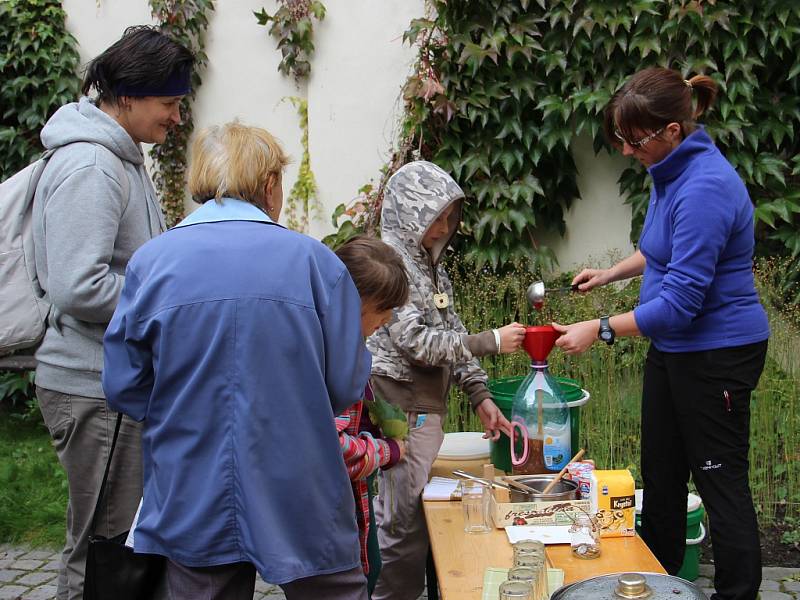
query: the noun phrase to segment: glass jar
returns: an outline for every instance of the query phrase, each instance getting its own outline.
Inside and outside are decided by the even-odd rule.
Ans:
[[[599,529],[595,521],[587,514],[578,514],[569,530],[570,536],[570,541],[572,553],[578,558],[585,559],[591,559],[596,558],[601,554]]]
[[[500,584],[499,591],[499,600],[534,600],[532,596],[532,589],[530,585],[522,581],[513,580],[507,580]]]
[[[533,600],[538,600],[542,595],[540,587],[541,575],[534,567],[521,566],[512,568],[507,575],[509,581],[523,581],[531,586],[531,596]]]
[[[512,545],[514,554],[514,556],[521,554],[530,554],[544,556],[545,549],[545,545],[543,542],[536,540],[522,540]]]

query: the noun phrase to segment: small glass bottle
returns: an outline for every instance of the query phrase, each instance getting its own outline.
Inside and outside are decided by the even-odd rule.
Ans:
[[[572,553],[577,557],[583,559],[590,559],[597,558],[601,552],[599,531],[597,526],[593,519],[587,514],[578,514],[569,530],[570,536],[570,541]]]

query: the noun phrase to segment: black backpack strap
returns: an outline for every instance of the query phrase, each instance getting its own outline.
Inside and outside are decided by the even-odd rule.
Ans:
[[[121,426],[123,415],[122,413],[118,413],[115,428],[107,462],[98,496],[93,514],[89,533],[90,537],[94,535],[97,516],[100,509],[106,486],[114,451],[118,436]]]

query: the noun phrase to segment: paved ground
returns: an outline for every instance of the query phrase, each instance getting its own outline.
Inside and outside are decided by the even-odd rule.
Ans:
[[[0,600],[51,600],[55,598],[59,552],[50,550],[32,550],[28,548],[0,545]],[[800,569],[794,568],[766,567],[763,570],[763,578],[760,600],[800,600]],[[267,584],[259,579],[256,584],[255,600],[283,600],[284,596],[278,587]],[[700,565],[701,576],[696,582],[709,596],[713,591],[713,565]]]

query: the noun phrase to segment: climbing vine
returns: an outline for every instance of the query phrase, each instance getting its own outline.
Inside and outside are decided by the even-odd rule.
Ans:
[[[308,131],[308,105],[307,100],[297,97],[289,97],[288,99],[297,110],[302,133],[301,142],[303,152],[296,180],[287,198],[286,214],[287,226],[292,229],[303,232],[308,232],[310,220],[321,213],[321,206],[317,197],[317,191],[316,182],[310,166]]]
[[[280,7],[273,15],[269,15],[263,7],[260,12],[253,11],[259,25],[266,26],[270,23],[269,34],[277,40],[277,47],[280,51],[282,57],[277,70],[287,76],[291,73],[297,81],[308,77],[311,69],[311,58],[314,52],[313,35],[314,26],[313,19],[321,21],[325,18],[326,9],[320,0],[279,0]]]
[[[150,0],[150,6],[154,17],[163,31],[172,38],[186,47],[194,54],[196,60],[192,78],[192,92],[181,101],[181,112],[182,122],[170,132],[164,143],[153,146],[150,153],[156,168],[153,178],[160,197],[168,227],[172,226],[183,218],[186,180],[188,142],[194,128],[192,104],[201,83],[200,73],[207,63],[207,57],[204,51],[204,35],[208,25],[208,14],[215,9],[213,0]]]
[[[62,105],[75,100],[79,94],[80,80],[77,73],[80,62],[76,41],[65,27],[65,14],[58,0],[2,0],[0,6],[0,108],[0,182],[30,163],[42,149],[39,139],[39,134],[47,119]]]
[[[417,67],[404,88],[406,111],[403,127],[413,149],[453,174],[467,193],[461,244],[472,262],[502,268],[522,259],[547,260],[548,252],[536,243],[537,232],[550,229],[565,233],[564,213],[579,195],[571,146],[576,136],[591,137],[596,153],[608,148],[601,132],[602,112],[615,90],[635,71],[656,64],[680,70],[686,76],[706,72],[719,83],[718,107],[702,118],[713,138],[744,179],[756,206],[758,252],[783,254],[793,258],[790,277],[800,278],[800,60],[795,49],[800,46],[800,3],[783,0],[634,0],[627,2],[600,0],[486,0],[474,2],[431,0],[429,16],[412,21],[405,38],[419,48]],[[637,240],[647,202],[648,184],[646,171],[633,160],[620,179],[620,191],[633,208],[631,239]]]

